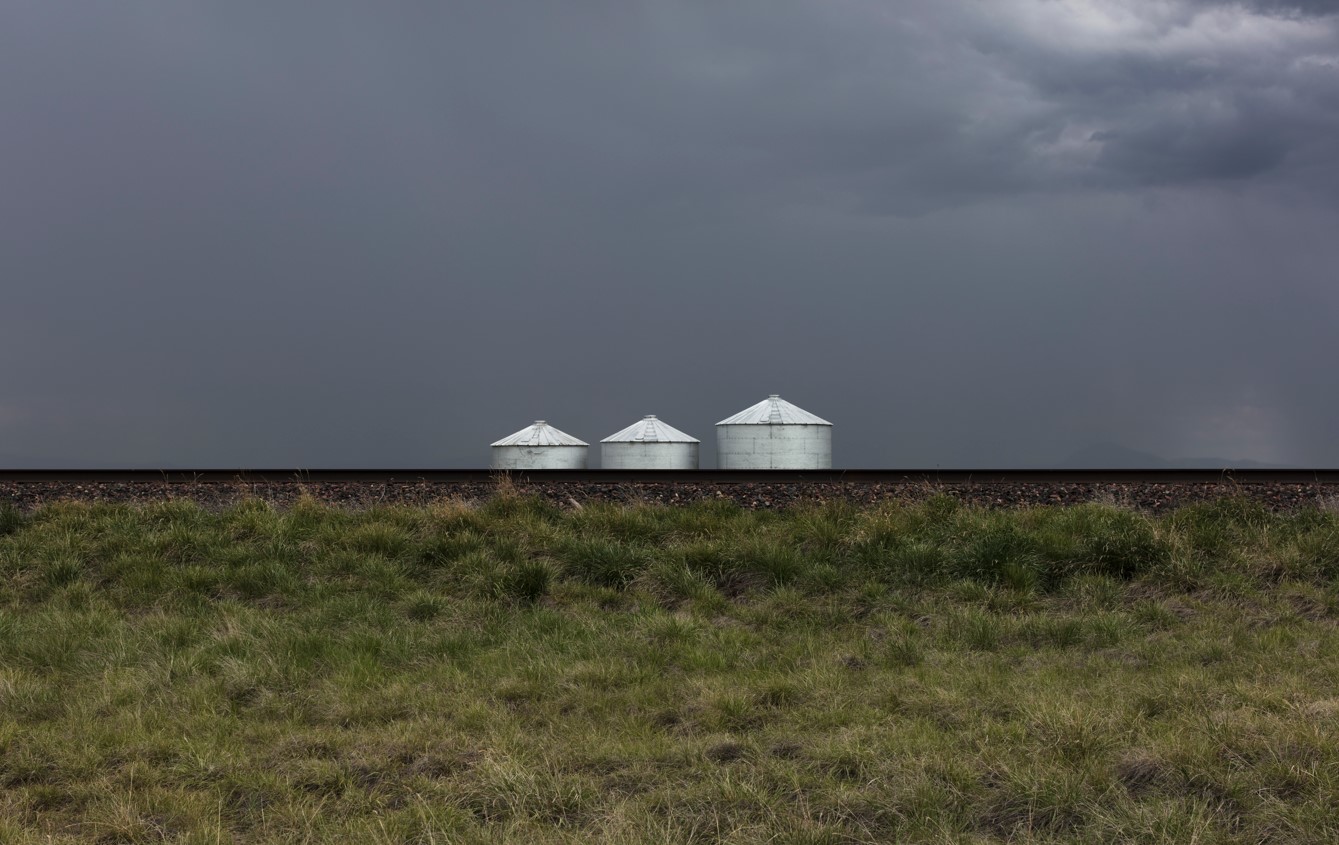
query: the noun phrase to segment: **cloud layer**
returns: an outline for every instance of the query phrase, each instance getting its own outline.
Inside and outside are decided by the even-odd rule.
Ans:
[[[487,443],[541,416],[592,442],[648,412],[709,441],[711,423],[775,391],[838,423],[837,461],[849,465],[1042,464],[1104,439],[1172,456],[1205,454],[1302,464],[1339,464],[1339,400],[1324,378],[1339,304],[1332,273],[1339,260],[1339,16],[1324,2],[1173,0],[951,0],[697,3],[644,1],[561,8],[535,3],[368,8],[334,2],[319,18],[261,4],[168,5],[139,1],[77,9],[27,1],[0,11],[0,161],[0,276],[8,287],[0,314],[0,452],[15,461],[251,465],[484,464]]]

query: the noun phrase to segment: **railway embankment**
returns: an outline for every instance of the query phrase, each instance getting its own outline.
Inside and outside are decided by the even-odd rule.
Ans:
[[[222,509],[251,498],[284,508],[306,496],[330,505],[359,509],[385,505],[424,505],[447,499],[483,502],[503,492],[537,497],[566,508],[593,502],[638,503],[679,505],[708,500],[727,500],[749,509],[777,509],[834,501],[863,505],[892,501],[921,501],[937,495],[949,496],[967,505],[1006,508],[1073,505],[1103,501],[1158,515],[1186,505],[1226,498],[1246,498],[1279,512],[1339,502],[1339,484],[1327,481],[1243,482],[1228,478],[1206,481],[1117,480],[988,480],[820,481],[802,480],[754,481],[609,481],[537,479],[481,476],[478,480],[253,480],[242,478],[232,481],[66,479],[62,480],[0,480],[0,503],[23,511],[58,501],[149,503],[175,499],[190,500],[210,509]]]

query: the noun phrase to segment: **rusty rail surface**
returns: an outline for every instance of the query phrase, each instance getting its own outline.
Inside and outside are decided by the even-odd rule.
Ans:
[[[818,470],[530,470],[505,473],[483,469],[208,469],[0,469],[0,483],[152,483],[156,484],[307,483],[448,484],[485,483],[508,475],[513,481],[541,483],[565,482],[589,484],[775,484],[816,483],[892,484],[922,483],[959,485],[980,484],[1109,484],[1113,483],[1210,484],[1339,484],[1339,469],[844,469]]]

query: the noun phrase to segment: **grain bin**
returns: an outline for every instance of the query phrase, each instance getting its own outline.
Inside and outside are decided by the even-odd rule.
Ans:
[[[540,469],[585,469],[587,465],[588,444],[549,425],[543,420],[539,420],[528,427],[492,444],[492,457],[491,468],[497,470]]]
[[[601,467],[608,469],[697,469],[699,464],[699,441],[663,422],[653,415],[649,416],[601,441]]]
[[[774,395],[716,424],[717,438],[718,466],[722,469],[831,469],[831,442],[832,424]]]

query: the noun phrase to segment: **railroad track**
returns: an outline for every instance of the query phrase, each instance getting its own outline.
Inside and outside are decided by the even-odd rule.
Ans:
[[[1004,484],[1302,484],[1339,485],[1339,469],[1080,469],[950,469],[716,470],[532,470],[503,473],[482,469],[117,469],[0,470],[0,483],[123,484],[276,484],[280,483],[469,484],[487,483],[507,476],[518,483],[639,484],[844,484],[877,485],[929,483],[951,485]]]

